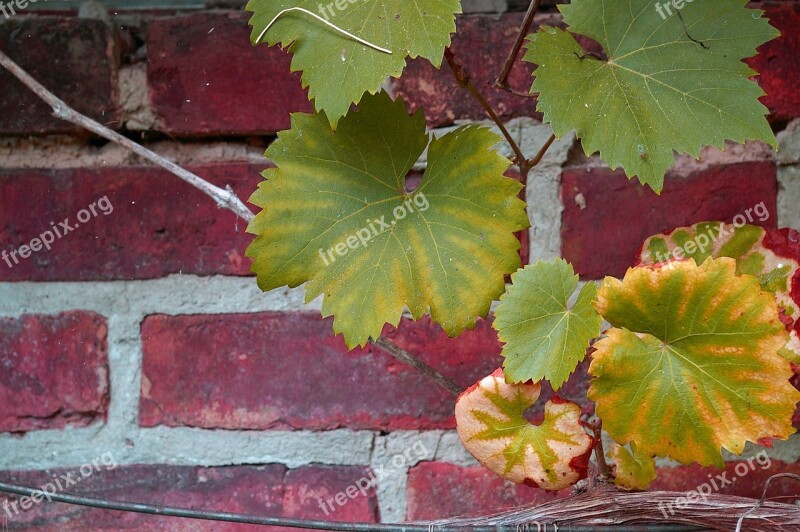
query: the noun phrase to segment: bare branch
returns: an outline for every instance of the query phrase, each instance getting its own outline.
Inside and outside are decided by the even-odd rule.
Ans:
[[[163,168],[211,197],[219,207],[228,209],[247,222],[251,221],[255,216],[236,195],[230,187],[223,189],[216,186],[167,159],[74,110],[42,85],[0,50],[0,64],[15,77],[51,107],[55,117],[84,128],[108,140],[124,147],[143,158]]]

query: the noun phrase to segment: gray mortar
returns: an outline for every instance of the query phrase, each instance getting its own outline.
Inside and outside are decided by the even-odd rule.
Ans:
[[[35,431],[22,435],[0,434],[0,470],[38,470],[50,468],[76,468],[110,451],[119,465],[162,464],[192,466],[219,466],[279,463],[293,469],[310,464],[389,466],[394,456],[420,441],[433,454],[421,458],[465,462],[464,453],[455,434],[445,431],[404,431],[384,436],[377,432],[344,430],[324,431],[247,431],[157,427],[141,429],[137,422],[141,377],[141,355],[140,322],[148,315],[157,313],[170,315],[215,314],[278,311],[320,310],[320,299],[304,306],[302,289],[281,289],[262,294],[252,278],[176,276],[156,280],[76,283],[0,283],[0,316],[15,318],[25,314],[53,314],[74,310],[94,311],[108,318],[108,336],[111,400],[107,423],[84,428]],[[387,520],[403,520],[406,509],[406,471],[419,461],[405,463],[401,470],[384,478],[377,490],[381,513]]]

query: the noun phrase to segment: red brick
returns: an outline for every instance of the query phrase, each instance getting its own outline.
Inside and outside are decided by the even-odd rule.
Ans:
[[[365,488],[366,496],[357,490],[356,482],[361,480],[360,486],[366,486],[366,482],[374,482],[375,477],[366,467],[310,466],[289,471],[284,482],[284,497],[283,516],[288,517],[348,522],[370,522],[374,523],[379,521],[379,511],[377,497],[374,488]],[[341,505],[336,502],[337,495],[345,503]]]
[[[280,516],[283,508],[285,467],[280,465],[207,468],[164,466],[128,466],[107,470],[103,463],[113,464],[113,454],[107,457],[101,452],[100,470],[68,489],[69,493],[112,500],[250,514],[262,516]],[[74,530],[89,529],[171,531],[233,531],[248,530],[285,531],[284,527],[261,527],[101,510],[44,501],[17,516],[11,507],[12,517],[8,518],[11,529],[38,530]],[[2,478],[33,487],[41,487],[51,480],[52,476],[72,473],[72,479],[81,477],[78,468],[44,471],[2,473]],[[96,457],[87,457],[87,463],[91,462]],[[0,495],[0,507],[4,499]]]
[[[648,236],[677,227],[710,220],[731,221],[733,217],[764,201],[772,216],[762,223],[755,216],[753,223],[775,228],[777,208],[776,166],[770,162],[748,162],[713,167],[685,177],[667,175],[663,194],[659,197],[649,188],[641,186],[637,180],[628,180],[622,171],[613,172],[606,168],[568,168],[562,174],[561,196],[564,207],[562,227],[562,256],[575,266],[576,271],[586,279],[598,279],[606,275],[620,276],[635,263],[638,250]],[[575,198],[580,194],[585,201],[585,210],[578,206]]]
[[[330,319],[323,320],[314,312],[212,316],[149,316],[142,325],[144,358],[140,424],[146,428],[158,425],[237,429],[331,429],[342,427],[357,429],[419,429],[454,428],[454,398],[415,371],[374,347],[348,352],[341,338],[332,336]],[[389,337],[465,387],[491,372],[501,364],[496,336],[488,323],[481,321],[477,329],[450,340],[441,331],[424,319],[416,323],[404,320],[397,332],[386,331]]]
[[[800,474],[800,464],[796,463],[789,464],[775,460],[769,460],[762,455],[761,460],[753,459],[750,463],[746,460],[727,463],[724,470],[711,467],[702,467],[698,465],[660,468],[656,479],[649,489],[654,490],[670,490],[684,492],[700,489],[705,490],[711,489],[715,493],[760,499],[767,480],[775,474],[784,473]],[[772,480],[768,494],[770,499],[788,502],[795,500],[800,490],[797,481],[789,478]],[[724,474],[727,483],[717,477]],[[707,483],[709,488],[700,486]]]
[[[0,210],[0,250],[10,253],[66,218],[74,225],[79,211],[106,196],[114,209],[107,217],[96,207],[97,216],[54,242],[49,252],[43,249],[16,265],[0,261],[0,281],[75,281],[155,278],[177,273],[204,275],[248,275],[249,261],[244,259],[244,250],[252,238],[245,234],[246,225],[227,210],[218,209],[213,200],[170,174],[154,168],[129,167],[113,169],[26,170],[0,170],[0,187],[4,209]],[[223,164],[190,169],[219,186],[231,185],[240,197],[247,198],[256,188],[263,165]]]
[[[489,471],[482,466],[463,467],[447,463],[424,462],[409,470],[407,493],[408,506],[407,520],[427,520],[457,517],[470,517],[489,515],[523,505],[537,505],[571,494],[571,488],[554,493],[531,487],[509,483]]]
[[[67,426],[87,426],[106,417],[109,397],[107,349],[107,326],[105,320],[96,314],[84,312],[71,312],[53,316],[29,315],[16,319],[6,318],[0,319],[0,387],[0,432],[22,432],[45,429],[58,429]]]
[[[75,109],[111,127],[118,126],[120,120],[114,42],[109,28],[102,21],[76,18],[39,17],[7,20],[0,26],[0,48],[46,87]],[[0,67],[0,133],[25,134],[83,131],[82,129],[52,117],[51,108],[7,72]]]
[[[524,17],[524,13],[510,13],[499,17],[487,15],[471,15],[461,16],[457,19],[458,33],[454,36],[452,48],[458,61],[469,71],[475,84],[487,98],[495,110],[503,120],[521,116],[535,116],[536,100],[512,95],[491,86],[501,71],[507,55],[513,45]],[[486,113],[465,90],[459,87],[451,70],[445,61],[438,71],[426,59],[410,60],[401,78],[393,82],[393,89],[396,94],[403,97],[413,111],[423,106],[429,125],[433,127],[450,124],[459,119],[486,119]],[[533,66],[526,63],[517,63],[509,80],[511,86],[526,93],[531,87]]]
[[[291,127],[289,113],[313,109],[302,87],[299,74],[290,74],[290,56],[277,47],[269,47],[265,44],[253,47],[249,40],[248,16],[244,13],[201,13],[192,15],[158,19],[150,25],[148,37],[148,75],[152,104],[161,121],[161,129],[173,135],[268,134]]]
[[[800,54],[800,2],[763,2],[754,7],[766,10],[766,17],[770,19],[772,25],[779,29],[782,34],[779,38],[763,45],[759,49],[759,55],[747,61],[750,66],[761,73],[757,80],[767,95],[762,100],[769,109],[771,120],[781,122],[800,116]]]

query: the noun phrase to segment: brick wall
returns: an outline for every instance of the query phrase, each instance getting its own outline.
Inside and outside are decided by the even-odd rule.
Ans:
[[[562,495],[509,485],[476,465],[462,450],[453,431],[453,399],[378,349],[348,351],[319,314],[319,302],[303,306],[301,289],[259,293],[243,254],[249,239],[234,216],[176,178],[49,116],[48,109],[5,73],[0,71],[0,250],[11,252],[67,218],[69,229],[46,250],[32,250],[15,265],[0,265],[0,477],[38,486],[62,475],[80,476],[75,493],[265,515],[384,522],[484,513]],[[297,75],[288,71],[289,58],[282,50],[250,46],[244,13],[219,11],[116,13],[111,24],[67,14],[17,17],[0,24],[0,46],[69,104],[246,198],[267,162],[260,156],[278,131],[289,126],[289,113],[310,109]],[[800,226],[800,1],[761,2],[785,36],[765,47],[754,61],[782,147],[778,155],[759,143],[705,151],[699,161],[680,157],[661,198],[582,154],[571,136],[558,141],[530,177],[528,195],[532,220],[528,251],[531,260],[564,255],[588,281],[625,271],[645,235],[705,219],[728,219],[763,201],[772,213],[765,226]],[[455,340],[427,321],[405,322],[385,334],[465,387],[500,364],[499,347],[488,321]],[[404,78],[390,85],[414,107],[424,106],[431,128],[446,128],[458,120],[483,120],[481,109],[459,91],[449,72],[412,60]],[[497,74],[523,13],[471,14],[461,16],[454,48],[482,87]],[[215,530],[226,527],[49,504],[36,506],[9,519],[11,529],[79,527]],[[487,89],[491,100],[527,152],[534,153],[550,135],[534,110],[534,102]],[[800,438],[769,450],[772,465],[725,491],[758,496],[767,473],[800,471]],[[706,480],[710,470],[664,463],[657,487],[687,490]],[[585,367],[571,380],[564,394],[579,401],[586,391]],[[511,79],[518,89],[529,85],[530,68],[519,65]],[[473,2],[477,12],[525,3]],[[355,493],[351,487],[374,476],[378,486]],[[776,483],[776,494],[796,494],[796,486]],[[542,13],[537,22],[558,22],[553,10]]]

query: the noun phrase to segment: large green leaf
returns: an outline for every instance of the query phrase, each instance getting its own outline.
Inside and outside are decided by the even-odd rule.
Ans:
[[[549,263],[539,262],[512,275],[512,285],[501,299],[501,303],[496,310],[493,324],[501,341],[505,343],[503,350],[505,373],[510,382],[538,381],[547,378],[556,390],[564,383],[580,361],[585,357],[590,341],[600,333],[601,318],[592,305],[596,297],[597,287],[594,283],[585,284],[571,310],[567,302],[577,288],[579,279],[571,266],[561,258]]]
[[[502,175],[510,163],[493,149],[502,139],[486,128],[474,125],[463,127],[430,143],[421,112],[409,118],[403,101],[393,102],[384,92],[364,99],[357,112],[348,114],[333,133],[324,114],[294,114],[291,130],[282,132],[265,154],[278,167],[264,172],[265,179],[250,200],[263,209],[247,229],[258,236],[247,250],[263,290],[306,283],[307,302],[324,293],[323,316],[334,315],[334,332],[343,333],[348,346],[364,345],[370,338],[378,338],[385,323],[397,324],[406,306],[416,318],[428,312],[452,336],[474,326],[477,317],[487,315],[492,301],[504,293],[504,276],[520,268],[519,243],[513,233],[529,226],[523,202],[517,198],[521,184]],[[428,167],[418,189],[407,193],[405,186],[406,175],[428,145]]]
[[[782,352],[785,357],[796,363],[800,363],[800,340],[796,328],[796,321],[800,315],[800,305],[793,290],[792,281],[800,268],[800,257],[797,244],[787,235],[783,234],[787,231],[767,230],[761,227],[741,223],[737,225],[718,222],[703,222],[690,226],[677,228],[667,233],[654,235],[648,238],[643,245],[639,261],[644,264],[653,264],[676,259],[693,258],[699,265],[708,258],[729,257],[737,261],[737,273],[757,276],[763,290],[775,294],[782,320],[790,332],[790,342]],[[764,222],[769,215],[763,203],[756,207],[757,214]],[[747,214],[752,218],[752,208]],[[783,241],[790,245],[781,245]]]
[[[535,403],[541,392],[541,383],[507,384],[502,370],[497,370],[463,393],[457,400],[455,411],[458,433],[463,445],[482,464],[500,476],[515,483],[523,483],[549,490],[560,490],[585,477],[594,441],[583,429],[580,423],[581,409],[577,404],[555,398],[546,403],[543,422],[537,426],[526,420],[525,411]]]
[[[307,14],[297,11],[287,13],[277,20],[262,39],[272,45],[279,43],[293,54],[292,71],[302,71],[303,85],[309,87],[309,96],[314,99],[316,110],[325,111],[333,126],[346,114],[352,103],[358,103],[365,92],[375,94],[388,76],[399,77],[406,63],[406,57],[423,57],[428,59],[438,68],[441,64],[444,48],[450,44],[450,36],[455,30],[455,15],[461,11],[459,0],[355,0],[320,3],[316,0],[249,0],[246,9],[253,12],[250,22],[253,28],[251,38],[256,40],[277,14],[286,9],[302,8],[314,13],[335,25],[372,44],[390,50],[393,54],[387,54],[364,45],[331,28]]]
[[[588,395],[595,402],[605,430],[620,444],[635,442],[641,453],[652,456],[668,456],[682,463],[698,462],[704,465],[722,465],[721,447],[740,455],[746,443],[773,438],[784,439],[793,432],[791,418],[800,394],[789,382],[793,373],[789,363],[778,354],[789,338],[779,318],[773,295],[762,291],[756,276],[736,276],[734,259],[707,259],[699,268],[693,260],[629,269],[623,281],[607,277],[598,295],[597,309],[614,326],[596,346],[589,372],[594,376]]]
[[[612,168],[623,167],[629,177],[637,176],[641,182],[661,192],[665,172],[674,162],[673,151],[698,156],[703,144],[723,147],[726,139],[743,142],[747,139],[762,139],[776,146],[776,140],[765,118],[767,110],[757,99],[764,93],[755,82],[747,79],[756,73],[743,63],[742,59],[755,55],[757,47],[780,34],[761,17],[762,11],[745,9],[746,0],[704,0],[686,4],[676,13],[669,3],[673,15],[662,18],[656,8],[662,4],[649,0],[573,0],[571,4],[560,7],[570,32],[590,37],[601,45],[608,59],[604,60],[586,54],[570,33],[551,27],[544,27],[531,37],[525,59],[538,65],[531,91],[540,93],[538,107],[559,137],[575,129],[587,154],[598,152]]]

